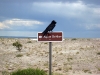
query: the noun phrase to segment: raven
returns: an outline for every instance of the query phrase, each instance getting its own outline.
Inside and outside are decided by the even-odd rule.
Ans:
[[[46,34],[47,36],[48,32],[49,32],[53,30],[56,25],[55,26],[56,23],[54,19],[42,33],[44,37]]]

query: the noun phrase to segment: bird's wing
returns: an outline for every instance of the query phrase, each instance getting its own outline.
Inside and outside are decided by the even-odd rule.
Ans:
[[[56,22],[53,20],[43,32],[42,31],[43,36],[47,34],[49,32],[47,31],[52,31],[54,29]]]

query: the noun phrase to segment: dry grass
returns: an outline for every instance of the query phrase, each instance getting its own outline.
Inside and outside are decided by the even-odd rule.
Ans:
[[[52,50],[52,69],[55,74],[56,75],[77,75],[78,73],[82,74],[81,73],[85,74],[83,75],[88,74],[92,74],[97,75],[95,74],[100,74],[100,39],[80,39],[74,38],[72,39],[66,39],[62,42],[57,42],[53,43]],[[37,68],[37,67],[41,69],[46,69],[44,70],[48,71],[48,67],[49,63],[48,64],[49,58],[49,48],[48,43],[42,43],[29,39],[6,39],[0,38],[0,68],[0,72],[7,73],[4,71],[10,72],[19,68],[21,68],[23,69],[28,67]],[[21,41],[20,42],[23,46],[23,47],[21,51],[22,52],[18,52],[15,47],[12,46],[13,43],[17,41]]]

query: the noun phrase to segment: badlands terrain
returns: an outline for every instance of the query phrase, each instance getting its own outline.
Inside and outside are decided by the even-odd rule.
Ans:
[[[100,75],[100,38],[93,38],[89,39],[77,38],[67,38],[62,42],[53,42],[52,45],[52,71],[54,74],[55,75]],[[47,42],[38,42],[35,40],[27,38],[27,39],[8,38],[0,38],[0,75],[7,75],[9,71],[10,72],[14,71],[18,69],[35,68],[39,68],[45,70],[47,72],[48,72],[49,58],[49,43]],[[15,46],[13,46],[13,43],[17,41],[19,41],[22,45],[22,50],[20,51],[17,50]]]

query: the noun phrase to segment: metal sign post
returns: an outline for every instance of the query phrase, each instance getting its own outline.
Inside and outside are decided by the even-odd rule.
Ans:
[[[52,42],[49,42],[49,75],[52,75]]]
[[[38,40],[36,41],[41,42],[49,42],[49,75],[52,75],[52,42],[62,42],[63,40],[63,33],[61,32],[54,32],[50,33],[48,32],[49,35],[43,37],[43,36],[42,32],[40,32],[37,34]]]

